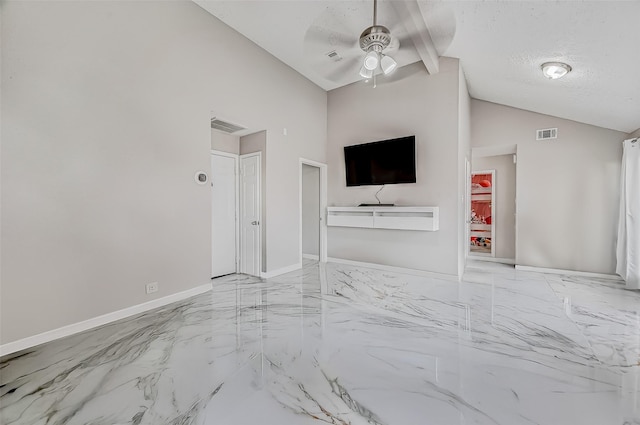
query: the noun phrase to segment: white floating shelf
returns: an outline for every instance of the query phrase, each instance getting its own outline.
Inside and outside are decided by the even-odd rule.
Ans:
[[[439,230],[439,207],[329,207],[327,217],[327,226],[333,226],[387,229],[430,231],[435,231]]]

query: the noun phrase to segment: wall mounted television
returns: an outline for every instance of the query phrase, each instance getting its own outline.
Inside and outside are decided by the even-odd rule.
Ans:
[[[346,171],[346,186],[381,185],[407,183],[416,183],[416,166],[415,135],[344,147],[344,152]]]

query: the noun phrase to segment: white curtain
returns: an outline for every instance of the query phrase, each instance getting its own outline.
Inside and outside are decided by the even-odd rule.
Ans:
[[[623,155],[621,175],[621,183],[620,206],[617,245],[617,264],[616,271],[625,281],[628,289],[640,289],[640,159],[640,139],[630,139],[623,142]]]

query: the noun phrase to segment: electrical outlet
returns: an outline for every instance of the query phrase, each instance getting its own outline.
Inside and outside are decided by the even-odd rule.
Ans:
[[[154,282],[150,283],[147,283],[145,287],[147,295],[158,291],[158,282]]]

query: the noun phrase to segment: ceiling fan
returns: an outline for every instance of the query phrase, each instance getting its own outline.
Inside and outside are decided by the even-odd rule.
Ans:
[[[359,40],[359,46],[366,54],[359,72],[360,76],[366,79],[374,77],[374,88],[375,86],[375,71],[379,69],[386,75],[392,73],[397,67],[397,63],[390,55],[382,53],[390,46],[392,39],[391,34],[387,27],[377,24],[377,0],[374,0],[373,17],[373,25],[365,29],[361,34]]]
[[[379,3],[375,0],[373,26],[371,19],[370,1],[344,2],[328,1],[320,14],[315,18],[305,34],[303,51],[309,68],[316,74],[324,78],[331,89],[363,79],[371,80],[377,74],[391,73],[394,69],[420,60],[407,32],[390,2]],[[385,26],[376,24],[378,11],[385,16]],[[362,27],[370,24],[363,32]],[[386,78],[389,83],[392,79]]]
[[[401,3],[412,3],[416,0],[373,1],[373,23],[371,19],[371,0],[345,1],[320,0],[312,3],[322,11],[315,17],[306,31],[303,42],[303,50],[308,70],[323,79],[324,88],[329,90],[362,80],[371,81],[376,85],[376,76],[387,76],[379,84],[391,84],[406,77],[412,72],[416,72],[416,67],[407,70],[393,71],[419,61],[421,57],[416,49],[414,39],[419,37],[418,29],[411,25]],[[428,8],[429,26],[436,30],[431,35],[440,51],[444,52],[451,42],[455,33],[455,16],[446,2],[428,2],[423,8]],[[384,25],[378,25],[378,13],[384,16]]]

